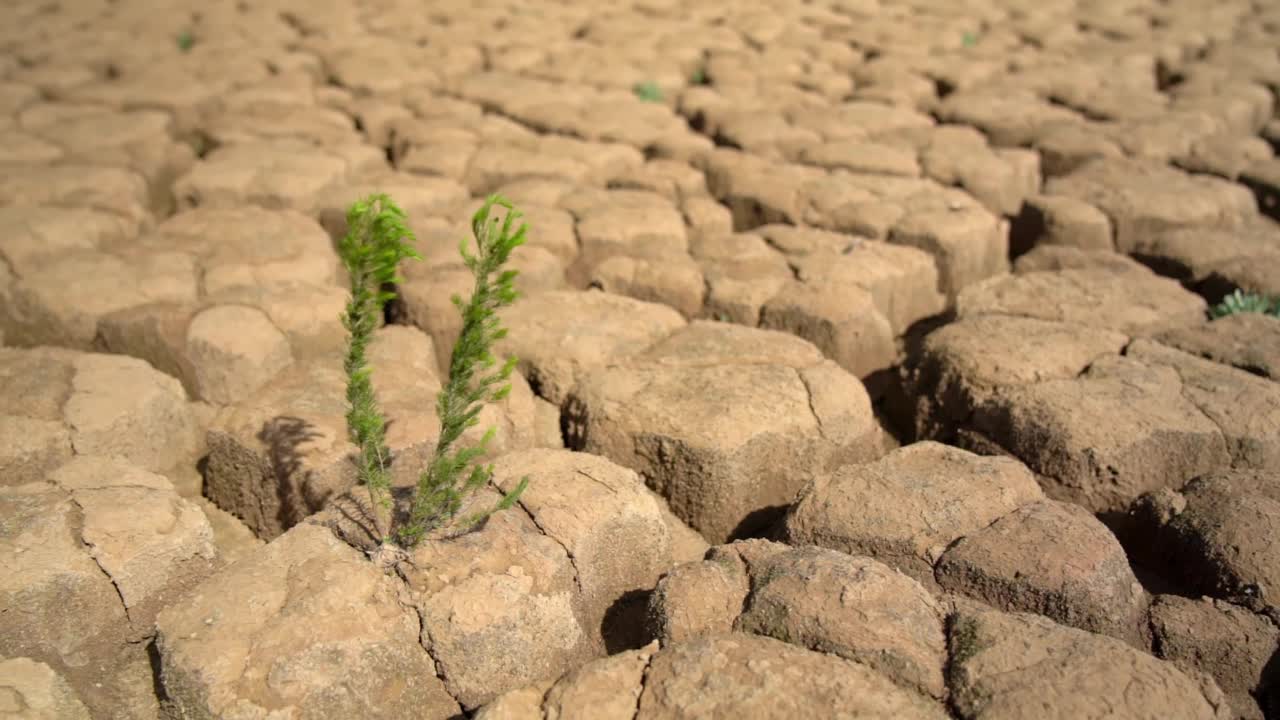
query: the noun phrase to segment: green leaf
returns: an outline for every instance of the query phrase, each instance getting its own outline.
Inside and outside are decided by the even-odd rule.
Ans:
[[[637,98],[646,102],[663,102],[663,93],[660,87],[655,83],[651,81],[647,81],[636,84],[632,89]]]

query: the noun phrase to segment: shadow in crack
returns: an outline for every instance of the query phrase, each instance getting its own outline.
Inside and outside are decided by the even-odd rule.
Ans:
[[[1264,667],[1253,694],[1265,717],[1269,719],[1280,718],[1280,650],[1273,654]]]
[[[303,444],[321,436],[308,421],[293,416],[278,416],[266,422],[256,438],[267,447],[270,466],[274,475],[278,505],[277,520],[283,530],[287,530],[304,518],[310,512],[303,489],[312,471],[303,469],[303,458],[300,449]]]
[[[600,628],[605,644],[607,653],[611,655],[641,648],[656,638],[647,616],[651,590],[631,590],[619,597],[606,611]]]

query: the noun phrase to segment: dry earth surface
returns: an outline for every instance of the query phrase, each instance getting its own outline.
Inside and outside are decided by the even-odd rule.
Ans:
[[[1269,0],[485,0],[5,0],[0,38],[0,718],[106,718],[612,720],[853,718],[1280,719],[1280,318],[1248,313],[1210,320],[1209,308],[1235,289],[1280,295],[1280,4]],[[472,287],[455,247],[484,196],[499,191],[526,214],[530,241],[514,255],[522,298],[502,314],[519,366],[510,397],[484,408],[479,429],[495,426],[493,483],[474,498],[486,505],[528,475],[521,502],[468,534],[435,533],[394,564],[374,562],[366,493],[355,482],[341,362],[347,279],[335,250],[350,202],[381,190],[405,207],[425,260],[404,265],[399,293],[370,349],[399,486],[412,483],[440,433],[434,406],[461,323],[449,297]]]

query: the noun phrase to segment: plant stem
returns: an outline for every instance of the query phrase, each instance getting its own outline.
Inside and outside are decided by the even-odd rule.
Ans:
[[[349,334],[344,367],[348,380],[347,391],[348,411],[346,416],[349,438],[358,447],[357,470],[358,481],[365,484],[370,493],[375,533],[385,542],[390,535],[394,515],[390,489],[390,452],[385,443],[386,421],[379,408],[371,381],[371,370],[367,364],[366,351],[378,326],[385,305],[395,294],[382,288],[398,280],[395,273],[401,259],[419,257],[405,239],[413,241],[413,235],[406,225],[404,213],[386,195],[376,194],[353,204],[348,213],[348,232],[339,244],[339,253],[351,279],[351,295],[342,321]]]
[[[512,225],[520,216],[510,203],[497,196],[490,196],[471,219],[476,251],[474,256],[468,250],[465,238],[459,245],[460,254],[475,277],[471,298],[465,302],[456,295],[453,300],[463,317],[463,326],[451,356],[448,379],[437,400],[441,428],[432,462],[420,476],[411,511],[409,525],[400,532],[403,543],[413,546],[423,535],[456,515],[465,497],[489,483],[492,477],[492,466],[475,464],[486,451],[495,431],[491,428],[475,446],[452,449],[465,430],[476,425],[484,403],[502,400],[512,389],[506,383],[515,365],[515,358],[509,358],[496,370],[486,373],[496,364],[491,347],[506,334],[495,313],[518,297],[512,285],[517,271],[502,269],[512,250],[525,242],[526,224],[512,233]],[[511,507],[527,485],[527,477],[492,509],[469,516],[463,524],[476,524],[496,511]],[[508,210],[500,228],[496,219],[490,222],[490,212],[495,204]]]

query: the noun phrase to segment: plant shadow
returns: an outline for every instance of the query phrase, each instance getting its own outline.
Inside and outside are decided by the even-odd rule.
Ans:
[[[285,532],[310,513],[303,489],[312,474],[311,470],[303,470],[303,456],[300,450],[302,445],[321,436],[312,423],[294,416],[278,416],[265,422],[256,438],[267,447],[269,464],[275,481],[277,506],[276,520]]]

